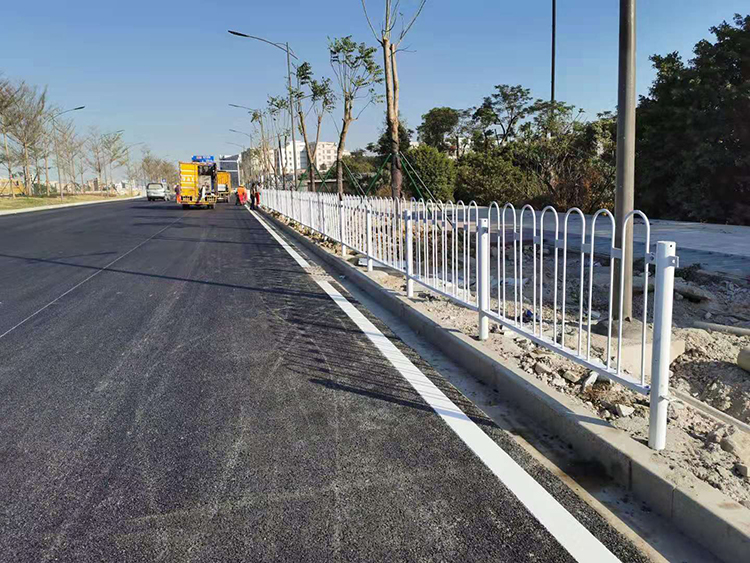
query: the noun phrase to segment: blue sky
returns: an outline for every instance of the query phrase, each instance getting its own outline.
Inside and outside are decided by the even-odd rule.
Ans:
[[[280,1],[266,0],[164,0],[117,2],[39,0],[23,9],[4,11],[0,71],[9,77],[48,87],[52,102],[64,108],[85,104],[87,109],[72,115],[82,132],[94,124],[104,131],[124,129],[128,143],[145,142],[155,153],[176,161],[197,153],[220,154],[237,150],[230,142],[242,144],[246,139],[227,130],[231,128],[250,130],[248,115],[227,105],[233,103],[254,107],[265,105],[267,95],[284,92],[285,55],[273,47],[227,34],[228,28],[289,43],[301,59],[311,63],[316,74],[331,76],[326,38],[352,34],[355,40],[376,44],[365,20],[359,0]],[[421,115],[434,106],[468,107],[479,104],[497,83],[523,84],[537,97],[549,96],[550,0],[430,0],[404,44],[410,51],[400,54],[401,110],[411,128],[418,126]],[[557,98],[583,108],[589,117],[616,106],[618,0],[558,0],[558,59]],[[677,50],[689,59],[694,42],[709,36],[708,28],[738,12],[748,13],[747,0],[661,0],[638,5],[637,53],[637,92],[646,93],[653,75],[647,56]],[[347,148],[359,148],[376,138],[383,119],[384,106],[370,107],[352,127]],[[381,20],[383,0],[366,0],[373,19]],[[331,118],[325,122],[323,140],[337,140]],[[406,14],[412,13],[417,0],[401,0]]]

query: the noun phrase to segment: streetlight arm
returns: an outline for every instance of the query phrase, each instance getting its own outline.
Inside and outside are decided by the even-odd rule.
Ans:
[[[245,135],[252,139],[252,135],[245,132],[233,129],[229,129],[230,132],[232,132]]]
[[[261,41],[280,49],[281,50],[288,53],[291,56],[296,59],[298,59],[294,53],[288,47],[283,44],[272,42],[263,38],[242,33],[237,31],[227,30],[231,34],[240,37],[253,39]]]
[[[85,106],[79,106],[79,107],[68,109],[48,117],[44,122],[46,123],[48,121],[53,120],[62,115],[69,112],[81,110],[85,108]]]

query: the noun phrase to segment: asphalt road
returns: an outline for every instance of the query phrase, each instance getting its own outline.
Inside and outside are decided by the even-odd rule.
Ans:
[[[336,304],[245,209],[232,206],[186,211],[175,205],[137,201],[0,217],[0,561],[140,561],[570,561],[574,559],[441,419]],[[549,472],[537,464],[503,432],[374,317],[356,306],[440,389],[622,561],[645,561],[636,549]]]

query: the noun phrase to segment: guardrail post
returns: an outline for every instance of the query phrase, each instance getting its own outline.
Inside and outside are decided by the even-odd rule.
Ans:
[[[489,320],[485,313],[490,308],[490,277],[489,273],[490,257],[489,221],[486,217],[479,220],[477,227],[478,231],[477,260],[477,299],[479,318],[479,339],[483,341],[488,339],[489,333]]]
[[[413,266],[413,254],[414,250],[413,245],[413,223],[411,210],[405,210],[405,226],[406,238],[405,242],[406,248],[406,269],[405,267],[406,277],[407,297],[412,299],[414,295]]]
[[[318,208],[319,222],[321,229],[321,235],[327,236],[325,221],[325,204],[323,200],[322,194],[318,191]]]
[[[372,244],[372,209],[368,206],[366,209],[366,243],[367,265],[367,269],[368,273],[373,271],[373,262],[371,257],[373,253]]]
[[[346,258],[347,254],[347,251],[345,243],[345,220],[344,207],[343,200],[339,197],[338,201],[339,207],[339,237],[341,244],[341,254],[342,258]]]
[[[674,275],[677,263],[675,242],[658,241],[654,255],[655,269],[655,291],[651,378],[649,433],[649,447],[655,450],[663,450],[666,445],[667,420],[669,399],[668,393],[669,369],[671,354],[671,338],[674,285]]]

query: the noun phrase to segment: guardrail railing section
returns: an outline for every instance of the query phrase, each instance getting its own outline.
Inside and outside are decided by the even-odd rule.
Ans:
[[[637,330],[640,356],[638,362],[625,362],[624,312],[625,254],[616,244],[616,220],[610,211],[603,209],[587,217],[578,207],[562,213],[550,206],[537,211],[529,204],[517,209],[510,203],[480,207],[474,202],[448,202],[368,197],[323,193],[264,190],[264,206],[340,244],[343,257],[350,250],[361,255],[369,272],[377,266],[396,270],[405,276],[407,297],[414,297],[415,283],[477,313],[479,340],[489,338],[489,323],[496,323],[608,379],[616,381],[638,393],[651,396],[649,445],[656,450],[665,448],[674,278],[677,262],[675,242],[659,242],[651,247],[649,219],[638,209],[625,216],[622,229],[635,231],[637,222],[639,237],[632,258],[644,271],[637,279],[642,286],[642,296],[633,303],[633,313],[639,317],[627,325],[628,331]],[[649,302],[649,277],[655,275],[653,303]],[[632,338],[626,351],[632,355]]]

